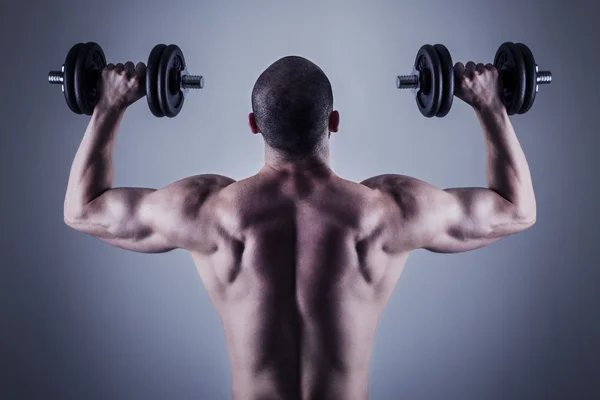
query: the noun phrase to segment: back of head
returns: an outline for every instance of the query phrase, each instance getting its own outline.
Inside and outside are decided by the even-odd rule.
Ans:
[[[316,65],[307,59],[296,56],[289,56],[276,61],[263,72],[258,79],[253,89],[252,96],[252,106],[256,123],[268,146],[279,151],[282,155],[292,158],[307,156],[313,154],[328,132],[329,116],[333,109],[333,95],[330,81],[322,70]]]

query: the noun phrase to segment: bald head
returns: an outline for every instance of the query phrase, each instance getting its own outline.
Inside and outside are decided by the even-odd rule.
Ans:
[[[333,95],[331,85],[328,78],[319,67],[307,59],[296,56],[289,56],[276,61],[263,72],[258,79],[253,89],[252,96],[252,106],[256,124],[263,136],[267,145],[290,157],[310,156],[328,133],[329,117],[333,109]]]

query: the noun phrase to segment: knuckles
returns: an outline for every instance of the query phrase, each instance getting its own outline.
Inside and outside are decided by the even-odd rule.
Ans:
[[[120,78],[124,78],[128,81],[135,81],[136,85],[138,82],[138,76],[136,68],[133,62],[129,61],[124,64],[120,63],[115,65],[116,64],[108,64],[102,69],[101,73],[101,77],[105,80],[118,77]]]

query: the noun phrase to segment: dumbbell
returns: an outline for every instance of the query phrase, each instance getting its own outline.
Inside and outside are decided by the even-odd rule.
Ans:
[[[203,85],[203,76],[188,75],[186,68],[185,60],[180,47],[173,45],[157,45],[151,53],[147,65],[146,86],[148,103],[152,114],[158,117],[174,117],[180,112],[189,89],[201,89]],[[67,105],[73,113],[91,115],[98,100],[97,86],[99,75],[103,68],[107,65],[104,53],[100,46],[93,42],[77,44],[71,48],[60,71],[51,71],[48,76],[50,84],[61,84]]]
[[[443,117],[449,112],[453,102],[454,90],[454,72],[452,59],[449,52],[446,47],[440,44],[432,45],[426,44],[419,49],[414,64],[412,73],[408,75],[397,76],[397,85],[398,89],[412,89],[416,97],[416,102],[419,110],[423,116],[430,118],[434,116]]]
[[[454,92],[454,75],[453,62],[449,52],[445,46],[438,44],[433,46],[429,45],[423,45],[417,54],[412,74],[397,77],[397,89],[412,89],[416,97],[417,105],[422,115],[429,118],[435,116],[444,118],[450,110],[452,105]],[[509,115],[523,114],[530,110],[534,102],[540,84],[548,84],[552,82],[552,75],[550,71],[539,71],[532,53],[527,46],[521,43],[504,42],[495,54],[494,65],[500,72],[503,84],[503,102]]]
[[[530,110],[535,100],[540,84],[550,84],[552,81],[552,75],[550,71],[540,71],[531,50],[525,45],[521,43],[504,42],[497,50],[494,60],[494,66],[500,71],[503,84],[503,102],[507,109],[508,115],[523,114]]]
[[[75,44],[67,54],[65,61],[60,71],[50,71],[48,77],[49,83],[54,84],[60,84],[67,104],[71,111],[77,114],[82,114],[91,115],[100,95],[97,91],[97,81],[102,70],[107,64],[103,50],[99,45],[93,42]]]
[[[180,48],[175,45],[158,44],[152,49],[147,63],[146,80],[146,87],[147,99],[150,110],[155,117],[175,117],[180,112],[189,89],[202,89],[204,84],[202,76],[188,74],[184,57]]]

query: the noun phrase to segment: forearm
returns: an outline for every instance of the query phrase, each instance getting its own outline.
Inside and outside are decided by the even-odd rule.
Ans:
[[[74,216],[80,213],[86,205],[113,186],[114,174],[113,157],[117,131],[125,111],[112,107],[103,107],[98,105],[95,109],[73,162],[70,173],[64,205],[65,216]]]
[[[526,158],[504,106],[499,108],[487,108],[476,111],[484,132],[487,154],[487,161],[486,174],[488,187],[516,206],[519,213],[530,218],[535,218],[536,205],[530,171]]]

